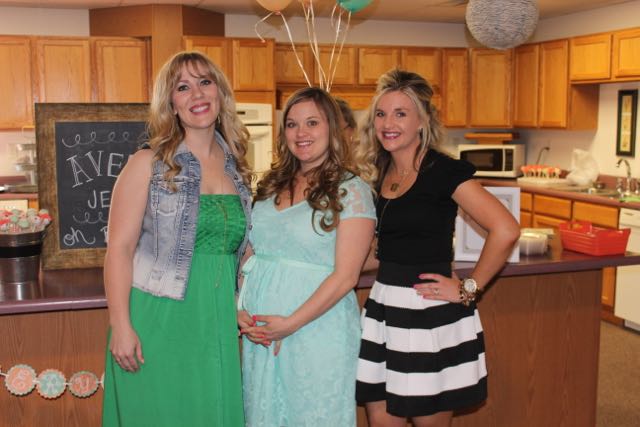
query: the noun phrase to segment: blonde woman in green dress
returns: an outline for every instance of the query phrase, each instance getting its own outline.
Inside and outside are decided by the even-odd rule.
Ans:
[[[339,124],[340,114],[337,104],[329,94],[318,88],[307,88],[294,93],[285,106],[277,145],[278,157],[272,169],[259,184],[253,212],[250,238],[253,254],[243,266],[244,280],[239,299],[239,323],[243,333],[243,385],[247,425],[253,427],[356,426],[355,381],[360,330],[358,304],[353,290],[370,247],[375,225],[375,213],[371,188],[349,168],[349,151]]]
[[[109,220],[109,237],[104,269],[104,278],[111,329],[106,360],[103,426],[244,426],[234,292],[238,261],[246,247],[251,204],[249,186],[251,174],[244,158],[249,134],[236,116],[234,99],[229,84],[220,70],[202,54],[182,51],[164,65],[156,79],[150,110],[148,147],[131,156],[114,187]]]

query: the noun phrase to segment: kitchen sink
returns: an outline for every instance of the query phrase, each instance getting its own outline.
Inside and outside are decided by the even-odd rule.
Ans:
[[[570,189],[568,188],[563,190],[573,192],[598,196],[602,197],[619,198],[621,194],[617,190],[613,189],[608,189],[586,188],[582,188]]]
[[[606,197],[613,197],[617,198],[620,197],[620,193],[617,190],[613,189],[603,189],[589,188],[583,191],[583,192],[587,194],[596,195]]]

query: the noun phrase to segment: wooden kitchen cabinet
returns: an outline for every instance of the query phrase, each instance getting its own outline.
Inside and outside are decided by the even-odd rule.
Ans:
[[[379,77],[383,74],[392,69],[400,66],[400,49],[388,47],[360,47],[358,50],[358,84],[363,85],[375,85]]]
[[[275,79],[277,84],[290,84],[307,85],[307,81],[303,72],[299,65],[297,57],[289,43],[275,45],[274,57]],[[311,83],[312,82],[315,70],[315,60],[310,46],[297,44],[296,49],[297,54]]]
[[[444,125],[448,127],[463,127],[467,126],[468,102],[469,74],[469,62],[467,49],[461,48],[449,48],[442,50],[442,67],[443,71],[442,88],[442,105],[441,116]]]
[[[253,91],[275,91],[274,64],[274,56],[275,44],[273,39],[265,39],[264,41],[257,39],[232,39],[232,84],[234,90]]]
[[[527,228],[532,227],[532,218],[533,198],[532,194],[527,192],[520,192],[520,228]]]
[[[525,45],[514,49],[514,82],[513,125],[517,127],[528,127],[570,129],[597,129],[599,88],[596,84],[584,85],[570,85],[568,78],[569,56],[569,41],[564,39],[529,45]]]
[[[332,81],[332,85],[356,85],[358,81],[357,72],[358,51],[356,47],[348,46],[344,46],[338,58],[339,46],[334,51],[332,46],[319,46],[319,56],[321,64],[325,74],[329,77],[330,69],[330,64],[332,64],[332,51],[333,53],[333,67],[335,67],[335,73]],[[319,71],[317,69],[312,79],[317,86],[320,82]]]
[[[513,111],[513,126],[518,127],[536,127],[538,124],[538,91],[543,89],[539,87],[539,53],[540,49],[538,44],[521,45],[514,49],[513,64],[513,73],[514,91],[512,111]]]
[[[225,74],[235,91],[275,91],[274,63],[275,59],[275,44],[273,39],[265,39],[264,43],[261,39],[239,38],[230,39],[222,37],[194,36],[184,36],[183,45],[185,49],[199,51],[207,55],[214,63],[218,65]]]
[[[0,129],[19,129],[23,126],[33,123],[32,75],[31,64],[31,41],[29,37],[11,36],[0,36],[0,91],[3,95],[0,104]]]
[[[401,50],[401,63],[403,69],[419,74],[428,81],[434,91],[432,102],[439,111],[441,108],[442,50],[437,48],[407,47]]]
[[[146,41],[128,38],[91,38],[94,62],[97,102],[148,102],[150,86],[149,81],[149,54]]]
[[[538,123],[540,127],[551,128],[567,128],[569,94],[568,69],[568,62],[569,46],[567,40],[560,40],[540,44],[540,64],[539,75],[540,80],[538,114]]]
[[[183,45],[186,50],[194,50],[203,53],[220,68],[229,80],[231,83],[231,76],[232,70],[230,52],[230,40],[222,37],[190,36],[186,37],[183,37]]]
[[[34,50],[36,74],[35,78],[37,98],[35,102],[92,102],[91,64],[90,44],[88,38],[42,37],[36,37]]]
[[[572,211],[572,204],[571,200],[555,197],[537,194],[533,194],[533,211],[532,226],[538,228],[551,228],[558,229],[559,224],[567,221],[571,219]]]
[[[578,201],[573,201],[573,211],[572,220],[578,220],[589,221],[596,226],[607,228],[618,229],[619,209],[616,207],[602,205]],[[615,298],[616,269],[611,267],[603,268],[601,301],[603,306],[603,319],[616,322],[613,313]]]
[[[469,124],[473,127],[511,127],[510,105],[511,101],[512,50],[504,51],[480,48],[471,48],[470,53],[470,107]]]
[[[577,220],[589,221],[594,225],[601,227],[612,228],[617,228],[618,226],[619,209],[616,207],[602,205],[584,202],[576,201],[573,204],[573,214],[572,219]]]
[[[640,77],[640,28],[621,31],[613,33],[613,41],[612,70],[613,78],[636,78]]]
[[[570,38],[570,80],[575,82],[595,80],[605,80],[611,78],[611,41],[612,37],[610,33],[599,34]]]

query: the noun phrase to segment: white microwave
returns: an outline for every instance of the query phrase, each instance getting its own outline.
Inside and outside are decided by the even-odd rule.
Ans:
[[[459,158],[467,161],[474,165],[476,169],[475,176],[484,177],[502,177],[506,178],[522,176],[521,168],[524,164],[525,154],[525,147],[521,144],[459,144]]]

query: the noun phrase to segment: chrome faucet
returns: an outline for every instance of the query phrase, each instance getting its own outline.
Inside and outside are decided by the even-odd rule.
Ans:
[[[625,159],[620,158],[617,162],[616,167],[620,167],[621,163],[624,163],[626,168],[626,177],[624,189],[624,195],[627,196],[631,195],[632,192],[631,187],[631,180],[632,182],[631,174],[631,170],[629,162]]]
[[[535,164],[538,165],[542,164],[540,163],[544,152],[547,151],[547,152],[550,151],[550,147],[549,146],[545,146],[540,149],[538,153],[537,159]]]

